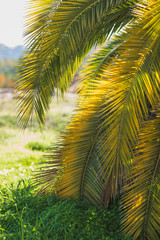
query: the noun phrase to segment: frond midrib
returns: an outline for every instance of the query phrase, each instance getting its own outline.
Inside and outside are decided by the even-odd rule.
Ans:
[[[87,159],[86,159],[84,167],[82,173],[83,171],[82,176],[82,178],[80,186],[80,196],[83,201],[83,194],[85,193],[83,193],[85,182],[85,178],[87,170],[87,167],[89,163],[91,155],[97,140],[97,135],[99,134],[96,134],[96,136],[92,138],[92,143],[88,152]]]
[[[117,161],[120,157],[120,153],[121,145],[122,141],[121,140],[123,129],[125,114],[127,110],[127,106],[130,98],[130,96],[132,93],[132,91],[139,80],[137,77],[138,74],[141,73],[141,64],[140,64],[135,73],[134,72],[134,77],[132,81],[130,86],[128,87],[127,94],[124,100],[123,111],[122,109],[121,116],[122,116],[121,119],[118,135],[118,143],[116,155],[116,159]],[[147,55],[147,51],[142,57],[140,63],[144,62],[143,61],[144,57],[144,55]]]

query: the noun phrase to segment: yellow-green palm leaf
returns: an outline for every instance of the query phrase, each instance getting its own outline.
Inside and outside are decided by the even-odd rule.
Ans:
[[[74,117],[69,125],[65,135],[62,139],[62,148],[59,162],[64,168],[61,182],[57,185],[57,189],[62,196],[74,195],[101,205],[106,205],[111,197],[115,197],[119,189],[123,184],[124,178],[132,163],[131,159],[134,155],[133,151],[140,127],[140,124],[144,117],[148,115],[148,108],[152,107],[158,99],[160,82],[159,69],[160,58],[159,45],[159,32],[154,30],[155,26],[152,16],[155,14],[155,22],[159,15],[158,8],[158,4],[151,5],[151,8],[137,8],[136,13],[141,10],[142,17],[136,19],[135,23],[125,29],[124,37],[125,41],[116,48],[116,55],[109,60],[104,57],[106,61],[102,64],[103,57],[98,61],[91,58],[94,63],[92,67],[93,73],[89,74],[90,68],[85,68],[85,79],[82,85],[77,113]],[[46,177],[50,179],[50,187],[54,181],[51,172],[48,171],[44,179],[41,177],[41,182],[45,182]],[[97,55],[102,53],[101,48]],[[151,26],[147,27],[152,20]],[[154,34],[149,34],[154,31]],[[56,163],[58,158],[55,158]]]
[[[160,237],[160,105],[157,111],[149,117],[149,120],[145,121],[142,126],[137,143],[136,157],[133,160],[133,167],[132,172],[131,179],[127,179],[130,183],[124,188],[122,203],[122,207],[124,214],[122,222],[124,231],[134,236],[133,239],[158,240]]]
[[[99,173],[102,167],[103,158],[99,158],[98,154],[98,150],[101,145],[101,135],[99,126],[103,119],[100,115],[101,109],[102,99],[91,95],[90,98],[85,98],[79,102],[77,112],[68,126],[65,133],[61,138],[61,147],[58,151],[53,151],[48,162],[48,168],[38,174],[35,179],[39,181],[40,189],[39,191],[44,191],[42,192],[50,191],[55,183],[54,178],[58,174],[62,175],[60,181],[57,185],[56,191],[62,196],[75,196],[87,201],[91,201],[98,205],[104,206],[108,201],[108,193],[105,192],[105,176]],[[102,71],[102,67],[104,63],[110,64],[111,56],[115,55],[120,42],[119,40],[118,40],[104,47],[97,52],[98,58],[94,65],[90,66],[93,70],[93,75],[89,77],[85,76],[86,80],[83,80],[83,83],[87,81],[87,86],[90,90],[92,84],[93,76],[98,76]],[[96,59],[94,54],[88,59],[89,64],[91,59]],[[85,96],[84,91],[84,85],[82,90],[81,91],[81,95]],[[70,173],[74,172],[74,176],[69,177]],[[95,79],[96,84],[100,81],[98,80]]]
[[[34,111],[40,123],[44,123],[45,111],[48,109],[51,97],[56,89],[60,90],[62,93],[67,90],[76,71],[83,59],[93,46],[104,41],[115,32],[122,27],[132,19],[131,10],[135,1],[131,1],[117,0],[113,1],[105,0],[85,0],[81,1],[77,0],[65,1],[55,1],[51,0],[43,1],[35,0],[37,1],[30,1],[30,9],[26,23],[26,40],[28,50],[22,60],[19,68],[20,78],[16,87],[20,93],[17,99],[19,106],[19,117],[23,126],[26,126]]]
[[[48,162],[48,169],[44,170],[38,174],[35,180],[38,178],[39,183],[40,187],[40,191],[48,191],[53,189],[54,179],[55,174],[61,174],[60,180],[56,186],[56,192],[61,196],[70,196],[79,197],[84,200],[93,202],[97,205],[104,206],[104,185],[105,181],[104,176],[99,174],[101,167],[101,161],[97,161],[98,157],[99,138],[98,127],[101,120],[96,114],[100,109],[100,105],[96,103],[96,105],[91,99],[87,99],[87,109],[83,103],[82,103],[76,113],[73,117],[71,123],[69,124],[63,137],[61,137],[61,146],[60,150],[52,153],[51,158]]]
[[[159,97],[160,83],[159,66],[160,60],[160,43],[159,39],[160,33],[156,26],[158,18],[160,22],[159,3],[149,5],[147,9],[141,9],[141,17],[130,27],[125,30],[128,38],[124,43],[120,45],[118,53],[119,57],[111,64],[106,66],[106,70],[102,74],[97,88],[94,92],[95,97],[101,95],[103,99],[103,109],[101,113],[104,120],[99,127],[103,133],[103,144],[99,152],[105,156],[102,172],[106,173],[108,182],[112,177],[112,191],[114,196],[122,182],[122,178],[130,165],[133,154],[133,150],[138,133],[140,129],[140,123],[148,113],[148,107],[153,106]]]

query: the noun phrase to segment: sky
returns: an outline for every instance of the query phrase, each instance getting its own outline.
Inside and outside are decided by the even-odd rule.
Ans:
[[[24,22],[25,8],[27,0],[0,0],[0,44],[2,43],[10,47],[14,47],[18,45],[22,45],[24,44],[23,39],[23,28]]]

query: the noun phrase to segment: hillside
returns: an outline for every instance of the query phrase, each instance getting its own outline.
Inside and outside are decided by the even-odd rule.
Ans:
[[[0,60],[4,61],[8,59],[19,59],[22,55],[24,51],[24,47],[20,45],[13,48],[5,46],[4,44],[0,44]]]

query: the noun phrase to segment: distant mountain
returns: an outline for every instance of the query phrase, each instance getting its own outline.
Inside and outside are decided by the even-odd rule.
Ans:
[[[4,44],[0,44],[0,60],[4,61],[8,59],[18,59],[22,56],[24,51],[24,47],[20,45],[17,46],[13,48],[5,46]]]

